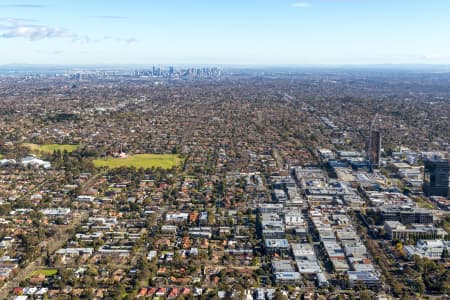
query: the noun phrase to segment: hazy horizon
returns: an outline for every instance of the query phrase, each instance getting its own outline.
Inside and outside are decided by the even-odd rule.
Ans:
[[[450,65],[450,21],[447,13],[450,9],[450,2],[435,0],[430,1],[346,0],[285,0],[211,1],[201,0],[183,1],[179,0],[153,1],[132,0],[124,2],[114,1],[68,1],[44,0],[26,1],[4,0],[0,6],[0,65],[14,64],[61,65],[144,65],[158,64],[189,65],[197,64],[210,65],[279,66],[294,65],[411,65]]]

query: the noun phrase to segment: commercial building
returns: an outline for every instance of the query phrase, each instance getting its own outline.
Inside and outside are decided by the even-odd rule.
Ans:
[[[359,285],[362,285],[368,288],[374,289],[378,289],[381,287],[381,283],[380,278],[378,274],[374,272],[364,271],[348,271],[347,273],[349,280],[349,285],[351,288],[355,287]]]
[[[449,161],[437,158],[433,158],[425,161],[424,176],[424,182],[423,187],[424,193],[428,196],[439,196],[448,197],[449,185]]]
[[[322,270],[319,264],[315,253],[312,245],[308,243],[297,243],[292,245],[292,253],[296,261],[297,266],[300,273],[309,274],[316,274],[322,272]]]
[[[418,240],[416,245],[410,246],[405,246],[404,249],[408,257],[408,258],[412,259],[414,255],[418,255],[420,257],[425,257],[429,259],[438,260],[442,258],[445,250],[447,254],[450,249],[450,242],[441,240]]]
[[[381,133],[378,131],[371,131],[369,138],[368,145],[368,154],[369,166],[370,170],[379,168],[380,164],[381,144]]]
[[[433,223],[433,215],[431,211],[427,209],[421,208],[414,208],[407,206],[386,206],[381,209],[381,216],[384,221],[398,221],[405,225],[416,223],[419,224],[429,224]]]
[[[268,253],[288,253],[290,247],[289,242],[285,239],[266,239],[264,243],[265,249]]]
[[[292,265],[290,260],[276,260],[272,261],[272,271],[273,273],[284,272],[294,272],[295,270],[293,266]]]
[[[275,273],[275,282],[278,284],[295,284],[300,282],[301,280],[301,274],[297,272],[277,272],[279,273]]]
[[[384,224],[384,229],[388,239],[395,240],[420,239],[443,239],[447,236],[447,232],[441,228],[437,228],[430,224],[426,225],[422,224],[412,224],[408,227],[404,225],[397,221],[386,221]]]
[[[87,254],[87,255],[91,255],[94,253],[94,249],[92,248],[62,248],[58,250],[57,249],[56,254],[61,255],[67,256],[74,257]]]
[[[281,213],[284,207],[285,206],[281,203],[263,203],[259,204],[259,209],[260,213],[264,214],[265,213]]]

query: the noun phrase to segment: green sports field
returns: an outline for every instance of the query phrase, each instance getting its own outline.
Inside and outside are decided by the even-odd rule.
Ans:
[[[64,144],[45,144],[41,145],[28,143],[24,143],[23,145],[33,151],[47,153],[52,153],[55,151],[60,150],[62,153],[65,149],[68,152],[72,152],[76,150],[80,145]]]
[[[40,270],[36,270],[31,273],[31,276],[35,276],[41,274],[45,275],[46,276],[52,276],[57,274],[58,272],[58,270],[56,269],[38,269]]]
[[[129,167],[142,168],[146,169],[151,168],[155,168],[170,169],[177,166],[181,164],[182,160],[178,155],[168,154],[138,154],[134,155],[131,155],[126,158],[117,158],[109,157],[105,159],[99,159],[92,161],[96,167],[105,167],[112,168]]]

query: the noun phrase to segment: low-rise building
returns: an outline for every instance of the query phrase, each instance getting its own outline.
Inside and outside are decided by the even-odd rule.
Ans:
[[[384,228],[387,238],[393,240],[421,239],[444,239],[448,235],[446,231],[440,228],[438,228],[432,225],[417,224],[413,224],[406,226],[401,223],[397,221],[386,221],[384,224]]]
[[[414,245],[412,246],[408,245],[403,247],[409,259],[412,259],[415,254],[420,257],[424,257],[430,259],[437,260],[442,258],[445,252],[448,253],[450,249],[450,242],[442,240],[420,240]]]
[[[353,288],[362,285],[368,288],[373,289],[378,289],[381,287],[381,283],[379,275],[375,272],[365,271],[348,271],[347,273],[350,287]]]

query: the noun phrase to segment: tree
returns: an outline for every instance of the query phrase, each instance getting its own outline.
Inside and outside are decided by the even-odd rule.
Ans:
[[[279,290],[278,289],[275,293],[275,300],[288,300],[288,297]]]
[[[359,295],[361,300],[370,300],[372,299],[372,295],[371,295],[370,291],[366,290],[361,290],[363,291],[360,291]]]
[[[216,222],[215,216],[213,212],[212,211],[208,211],[208,225],[214,225]]]
[[[209,260],[211,260],[213,255],[213,251],[211,246],[209,244],[208,249],[208,256]]]
[[[426,287],[424,283],[422,278],[421,277],[417,277],[415,281],[418,292],[422,295],[426,290]]]
[[[393,288],[394,293],[398,296],[400,296],[402,293],[402,285],[397,281],[393,281],[391,284]]]
[[[125,288],[122,284],[118,284],[118,286],[114,289],[113,290],[111,295],[113,298],[114,299],[120,300],[123,299],[124,294],[126,293]]]
[[[93,299],[94,297],[94,293],[92,288],[86,288],[81,295],[82,298],[85,299]]]

